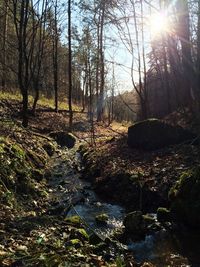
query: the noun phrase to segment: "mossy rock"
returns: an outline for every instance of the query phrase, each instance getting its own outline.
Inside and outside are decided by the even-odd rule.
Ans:
[[[68,241],[66,245],[68,246],[66,247],[75,247],[76,249],[81,247],[82,246],[82,242],[78,239],[70,239],[72,240]]]
[[[148,214],[144,214],[146,215],[143,215],[143,219],[146,226],[148,226],[154,223],[155,223],[155,219],[153,218],[154,217]]]
[[[161,228],[158,224],[156,220],[151,214],[147,214],[143,215],[141,211],[134,211],[132,212],[127,214],[124,219],[125,233],[125,234],[128,238],[131,237],[131,239],[135,240],[136,241],[144,239],[144,238],[147,234],[151,234],[156,232],[160,230]]]
[[[26,153],[24,149],[19,146],[19,145],[15,144],[10,140],[2,139],[1,137],[0,145],[1,149],[0,150],[0,175],[2,179],[3,182],[9,190],[17,189],[17,187],[20,187],[21,182],[23,185],[26,179],[27,182],[27,179],[31,177],[31,171],[32,173],[31,167],[29,163],[26,159],[25,157]]]
[[[107,214],[103,213],[104,214],[100,214],[95,217],[95,219],[97,223],[102,225],[106,225],[109,218],[109,216]]]
[[[144,218],[141,211],[133,211],[135,212],[128,213],[125,217],[123,223],[125,227],[125,231],[129,234],[134,238],[139,239],[137,238],[142,238],[145,236],[146,232],[146,227],[145,223]]]
[[[87,241],[89,240],[89,236],[85,229],[83,228],[78,228],[80,229],[75,229],[71,230],[70,237],[71,238],[78,239],[82,241]]]
[[[60,132],[54,132],[50,133],[50,137],[52,137],[59,145],[63,147],[66,146],[68,148],[73,148],[76,142],[76,137],[71,133],[66,132],[62,131]]]
[[[136,123],[128,128],[128,143],[129,147],[134,148],[148,150],[154,150],[162,148],[168,146],[181,143],[195,138],[195,135],[179,126],[173,126],[163,121],[156,119],[150,119]]]
[[[169,198],[171,202],[171,212],[173,220],[184,223],[192,227],[200,229],[200,167],[199,167],[190,171],[183,173],[180,178],[177,182],[171,189],[169,193]]]
[[[157,210],[157,220],[162,223],[166,222],[170,222],[171,220],[171,213],[168,209],[163,207],[159,207]]]
[[[80,225],[81,223],[82,222],[80,217],[75,215],[75,216],[66,217],[65,220],[67,222],[70,224],[75,225]]]

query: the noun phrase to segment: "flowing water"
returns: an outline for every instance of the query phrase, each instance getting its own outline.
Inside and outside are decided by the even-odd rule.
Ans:
[[[125,244],[129,250],[133,252],[134,257],[137,262],[149,261],[153,263],[158,267],[166,267],[170,266],[179,267],[200,267],[200,236],[196,235],[188,234],[186,230],[180,234],[168,232],[164,229],[151,235],[147,235],[144,240],[138,242],[134,242],[130,240]],[[123,227],[123,219],[125,215],[125,209],[118,205],[112,205],[101,200],[92,189],[91,184],[83,180],[78,172],[68,171],[65,175],[66,183],[71,186],[70,190],[73,195],[78,195],[79,200],[68,212],[66,216],[79,215],[88,226],[104,239],[112,234],[115,229]],[[98,215],[103,213],[107,214],[109,218],[106,225],[101,225],[96,222],[95,217]]]
[[[98,197],[93,191],[88,189],[88,184],[85,188],[85,190],[83,187],[82,193],[85,197],[84,203],[78,204],[71,209],[68,213],[67,215],[70,216],[75,215],[79,215],[90,228],[92,229],[104,239],[107,237],[109,237],[116,228],[122,228],[123,226],[123,220],[125,212],[125,210],[121,207],[117,205],[114,205],[101,201]],[[107,225],[102,225],[96,222],[96,221],[95,217],[101,214],[107,214],[109,218],[106,224]]]
[[[184,267],[188,266],[196,267],[200,267],[200,244],[198,236],[184,235],[172,234],[164,229],[152,235],[147,235],[144,240],[137,242],[130,241],[126,244],[128,249],[133,252],[136,262],[150,261],[159,267],[176,266]],[[125,211],[122,207],[104,202],[90,189],[90,185],[82,180],[80,181],[79,188],[81,183],[82,187],[82,193],[85,197],[85,201],[76,205],[68,212],[67,216],[78,215],[97,233],[103,238],[108,237],[112,234],[115,229],[123,227],[123,219],[125,215]],[[96,216],[105,212],[109,217],[107,224],[102,226],[97,223],[95,219]]]

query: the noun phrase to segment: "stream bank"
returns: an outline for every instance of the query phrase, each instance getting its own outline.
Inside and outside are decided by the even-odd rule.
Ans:
[[[108,136],[96,141],[96,147],[90,147],[83,150],[85,167],[84,174],[86,181],[82,180],[82,172],[76,152],[76,148],[71,150],[61,149],[50,139],[45,135],[56,130],[52,125],[63,131],[63,127],[66,127],[66,118],[56,114],[43,114],[41,123],[39,116],[31,119],[31,127],[27,130],[22,128],[18,122],[13,120],[18,111],[14,111],[10,118],[6,111],[1,122],[1,136],[6,139],[0,153],[6,154],[1,170],[8,170],[11,181],[0,187],[1,193],[0,211],[1,215],[0,256],[0,266],[7,266],[103,266],[141,266],[145,267],[160,266],[199,266],[198,251],[198,236],[188,234],[185,227],[180,235],[163,230],[153,234],[149,234],[142,240],[133,241],[120,239],[121,232],[115,233],[115,237],[122,242],[122,246],[113,238],[107,238],[112,234],[113,228],[122,227],[122,223],[125,213],[143,207],[144,211],[155,211],[159,203],[149,196],[147,206],[144,201],[145,191],[141,193],[141,188],[149,189],[168,203],[168,188],[174,185],[180,173],[188,169],[194,164],[199,164],[199,151],[193,146],[184,145],[149,153],[128,149],[126,145],[126,139],[115,137],[109,132]],[[137,206],[131,197],[133,192],[130,188],[133,183],[137,183]],[[107,222],[101,226],[96,219],[96,215],[104,215],[104,212],[108,217]],[[25,168],[22,172],[17,171],[19,165]],[[122,179],[129,182],[120,183]],[[55,124],[60,120],[63,124]],[[84,132],[82,139],[88,133]],[[32,158],[26,157],[31,154]],[[112,182],[108,183],[111,177]]]
[[[1,161],[0,178],[1,182],[0,189],[0,193],[1,197],[0,202],[0,266],[11,266],[15,267],[30,266],[60,266],[119,266],[135,262],[132,255],[130,255],[123,250],[112,243],[108,244],[101,239],[95,244],[90,241],[90,233],[87,229],[84,222],[75,216],[70,216],[71,219],[65,217],[72,205],[80,204],[83,199],[79,192],[80,187],[74,184],[74,180],[79,181],[79,167],[75,159],[75,150],[61,149],[47,134],[60,130],[67,131],[67,118],[62,114],[43,113],[39,116],[30,117],[30,128],[24,129],[19,122],[20,116],[20,101],[3,99],[0,102],[0,108],[1,112],[0,117],[0,155]]]
[[[24,129],[17,123],[9,120],[3,121],[1,123],[0,155],[1,161],[0,177],[1,181],[0,192],[1,196],[0,207],[0,224],[1,228],[0,233],[0,265],[17,267],[28,266],[83,266],[117,266],[119,261],[124,264],[125,261],[134,263],[133,257],[128,255],[126,251],[115,243],[105,239],[104,234],[98,240],[98,233],[90,231],[85,223],[85,219],[71,215],[67,217],[67,214],[72,208],[85,202],[88,194],[92,193],[92,189],[90,185],[80,180],[80,169],[79,160],[76,154],[76,148],[69,150],[66,148],[61,148],[50,138],[37,132],[34,132],[30,129]],[[96,197],[92,197],[97,206],[99,206]],[[120,213],[116,206],[115,211]]]
[[[188,174],[194,165],[199,166],[200,160],[199,148],[190,144],[183,144],[166,148],[151,152],[129,149],[126,144],[126,137],[109,140],[97,143],[96,147],[82,146],[80,150],[85,167],[83,174],[84,178],[92,184],[95,192],[99,194],[101,198],[110,203],[120,205],[125,209],[126,213],[139,210],[142,210],[143,214],[150,213],[156,213],[159,207],[170,208],[171,204],[168,197],[168,193],[172,187],[176,188],[175,183],[179,184],[179,180],[183,173]],[[199,241],[199,231],[198,231],[179,222],[178,224],[173,222],[167,223],[163,220],[160,231],[158,228],[153,234],[148,234],[140,241],[129,240],[128,247],[132,250],[136,261],[149,261],[156,266],[200,266],[200,259],[198,251],[200,250]]]

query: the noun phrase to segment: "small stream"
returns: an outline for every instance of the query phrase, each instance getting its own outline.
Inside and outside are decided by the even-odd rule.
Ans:
[[[115,229],[124,227],[123,226],[123,219],[125,212],[123,208],[117,205],[113,205],[108,203],[102,202],[98,197],[93,191],[87,189],[83,192],[86,194],[85,202],[82,204],[78,204],[68,212],[68,216],[76,215],[78,214],[94,231],[104,239],[112,234]],[[96,222],[95,217],[101,214],[107,214],[109,218],[105,227]]]
[[[147,235],[144,240],[137,242],[130,241],[126,244],[128,249],[133,252],[136,262],[150,261],[160,267],[171,266],[190,267],[188,266],[196,267],[200,267],[200,259],[199,255],[200,251],[199,241],[199,237],[173,235],[164,229],[152,235]],[[123,227],[123,219],[125,215],[125,209],[117,205],[113,205],[102,201],[90,188],[90,186],[86,181],[81,180],[82,187],[82,193],[85,197],[84,203],[80,203],[78,204],[68,212],[67,216],[78,215],[99,235],[104,239],[112,235],[113,231]],[[99,225],[95,219],[96,216],[105,212],[109,217],[109,219],[106,226]]]
[[[184,234],[177,234],[169,232],[164,229],[151,235],[147,235],[144,240],[138,242],[134,242],[130,240],[125,244],[130,251],[132,251],[136,262],[140,262],[149,261],[160,267],[174,266],[175,267],[200,267],[200,247],[199,236],[188,234],[186,230],[185,230]],[[65,179],[67,187],[67,192],[72,194],[75,198],[79,199],[75,205],[68,211],[67,216],[79,215],[84,221],[91,228],[104,239],[112,235],[113,231],[123,227],[123,219],[125,215],[125,209],[118,205],[114,205],[102,201],[92,189],[91,184],[81,178],[80,172],[72,170],[69,170],[69,166],[62,165],[62,169],[68,168],[68,171],[63,170],[63,178]],[[102,226],[96,222],[95,217],[100,214],[106,213],[109,217],[107,224]],[[79,156],[77,158],[79,161]]]

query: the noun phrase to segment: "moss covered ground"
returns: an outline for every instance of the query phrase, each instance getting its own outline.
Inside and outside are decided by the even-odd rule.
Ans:
[[[55,163],[58,159],[59,163],[73,169],[77,165],[73,161],[73,155],[63,153],[54,140],[49,137],[49,133],[61,130],[68,131],[67,125],[68,119],[66,114],[49,112],[37,113],[33,117],[30,113],[29,122],[29,127],[26,129],[21,126],[20,103],[20,96],[16,95],[0,94],[0,142],[0,266],[39,266],[43,267],[64,266],[124,266],[125,259],[117,251],[115,257],[106,259],[106,251],[110,249],[107,243],[97,249],[98,244],[92,244],[87,228],[82,220],[73,218],[70,220],[65,220],[65,211],[69,205],[66,192],[62,192],[60,183],[60,179],[63,177],[64,173],[56,169]],[[82,115],[74,121],[75,135],[82,139],[88,138],[90,140],[90,129],[85,118],[85,123],[82,123]],[[39,107],[46,108],[45,101]],[[47,104],[50,101],[45,100]]]

